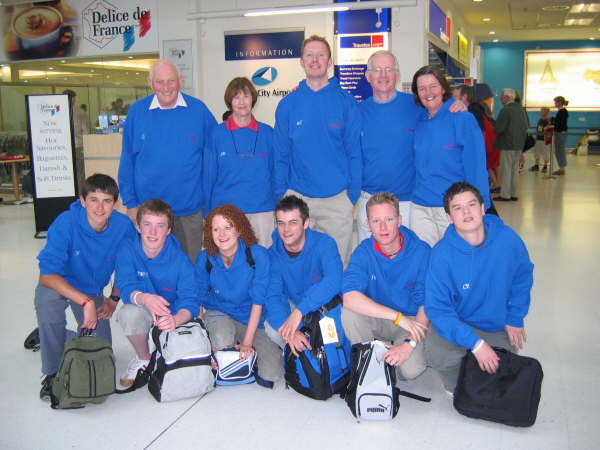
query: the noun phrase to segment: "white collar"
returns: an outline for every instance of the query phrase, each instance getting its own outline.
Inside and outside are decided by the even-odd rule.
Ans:
[[[184,99],[181,93],[181,91],[179,91],[175,105],[171,108],[163,108],[160,104],[157,98],[156,94],[154,94],[152,101],[149,107],[149,110],[156,109],[173,109],[177,107],[178,106],[187,107],[187,104]]]

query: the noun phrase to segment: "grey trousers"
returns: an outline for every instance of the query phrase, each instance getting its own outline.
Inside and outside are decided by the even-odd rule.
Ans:
[[[199,211],[191,215],[175,217],[172,233],[178,240],[183,250],[188,256],[193,264],[194,263],[198,254],[202,250],[203,238],[203,216],[202,211]]]
[[[522,151],[512,150],[502,150],[500,153],[500,167],[501,185],[500,196],[504,198],[517,198],[519,195],[519,164]]]
[[[419,205],[411,203],[410,216],[410,229],[414,231],[420,239],[426,242],[432,247],[443,237],[449,224],[447,216],[443,207],[431,207]]]
[[[426,350],[427,356],[431,367],[438,371],[441,377],[446,390],[453,392],[456,386],[461,362],[466,352],[466,348],[453,343],[440,336],[431,324],[428,336],[428,344]],[[478,336],[483,339],[491,346],[501,347],[514,352],[510,345],[507,333],[505,331],[495,332],[488,332],[471,327]]]
[[[232,347],[236,344],[241,343],[246,333],[247,325],[241,323],[233,319],[225,313],[214,310],[206,310],[204,317],[204,321],[207,327],[212,345],[217,351],[225,348]],[[258,367],[260,377],[270,381],[275,381],[283,376],[283,363],[282,350],[272,341],[267,336],[264,329],[257,328],[254,338],[253,346],[256,351],[256,360]]]
[[[40,345],[40,350],[42,361],[42,372],[46,375],[55,374],[58,370],[67,337],[65,313],[65,309],[70,305],[79,326],[83,321],[83,308],[62,296],[55,291],[39,284],[36,288],[34,300],[39,329]],[[112,344],[110,321],[99,318],[94,336],[106,339]],[[104,299],[103,295],[90,295],[98,307],[103,303]]]
[[[272,244],[272,233],[275,228],[275,223],[273,211],[266,212],[245,214],[249,221],[252,227],[258,241],[258,244],[268,249]]]
[[[357,313],[347,308],[343,307],[341,317],[344,330],[346,335],[352,344],[371,341],[375,339],[396,345],[402,344],[404,339],[408,337],[408,332],[402,328],[394,325],[392,321],[378,318],[370,317]],[[421,341],[413,351],[408,359],[402,364],[396,367],[396,372],[404,379],[414,379],[423,373],[427,367],[425,353],[425,341]]]
[[[349,199],[345,190],[334,196],[325,198],[318,198],[305,196],[289,188],[285,195],[295,195],[303,199],[308,204],[310,215],[310,228],[327,234],[335,240],[344,268],[348,265],[352,250],[353,216],[354,206]]]

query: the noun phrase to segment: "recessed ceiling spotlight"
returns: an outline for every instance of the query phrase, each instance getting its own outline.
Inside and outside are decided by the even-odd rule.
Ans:
[[[473,0],[473,2],[481,2],[484,0]]]
[[[133,59],[133,56],[128,56],[128,59]]]
[[[590,37],[589,40],[595,40],[595,37]]]
[[[66,60],[62,59],[64,60],[59,61],[64,64],[65,62],[66,64]]]
[[[493,39],[493,42],[497,42],[500,40],[498,39]]]
[[[482,19],[483,22],[487,22],[491,21],[491,18],[487,17],[486,17]]]
[[[55,68],[51,67],[48,67],[48,70],[52,70]]]
[[[497,33],[494,31],[489,31],[489,35],[494,35]]]

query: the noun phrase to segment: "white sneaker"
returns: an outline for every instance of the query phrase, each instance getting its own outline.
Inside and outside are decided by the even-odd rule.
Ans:
[[[139,360],[137,356],[131,359],[126,370],[120,379],[120,384],[125,387],[129,387],[133,385],[134,382],[139,370],[145,370],[150,360]]]

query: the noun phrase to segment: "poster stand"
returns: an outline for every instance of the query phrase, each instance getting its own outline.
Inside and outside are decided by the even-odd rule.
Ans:
[[[74,132],[71,102],[67,94],[45,94],[43,95],[26,95],[27,125],[30,138],[30,157],[32,165],[34,193],[33,199],[35,223],[35,238],[45,238],[46,231],[59,214],[68,209],[71,203],[77,199],[77,182],[75,158]]]

